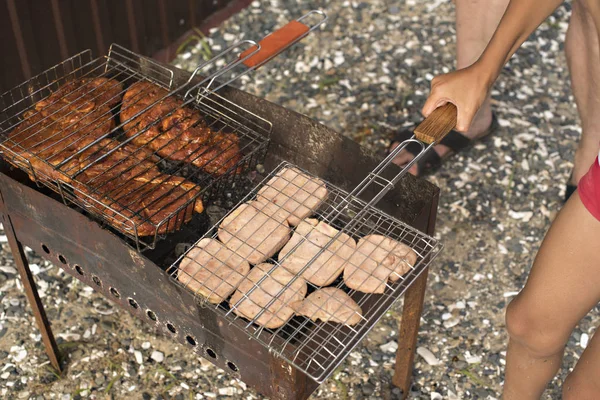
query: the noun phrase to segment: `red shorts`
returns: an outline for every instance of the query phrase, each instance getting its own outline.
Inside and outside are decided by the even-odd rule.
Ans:
[[[600,166],[598,158],[594,162],[587,174],[581,179],[578,185],[578,193],[584,205],[593,216],[600,221]]]

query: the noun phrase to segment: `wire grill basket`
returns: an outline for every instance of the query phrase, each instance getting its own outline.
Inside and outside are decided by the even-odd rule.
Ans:
[[[237,327],[319,383],[324,381],[436,256],[442,247],[439,242],[375,208],[373,204],[385,194],[402,175],[391,181],[384,180],[379,174],[372,174],[353,192],[349,193],[287,162],[283,162],[246,196],[238,206],[228,214],[171,266],[169,273],[177,284],[193,292],[201,304],[213,307]],[[360,199],[356,195],[371,183],[381,187],[380,195],[368,203]]]
[[[326,18],[321,12],[311,12],[302,18],[316,14],[322,17],[320,21],[304,30],[267,57],[256,42],[247,40],[237,43],[198,67],[187,82],[177,86],[171,70],[113,43],[107,56],[93,59],[89,50],[68,59],[0,96],[0,152],[6,161],[26,172],[32,180],[57,192],[66,204],[79,207],[127,238],[140,250],[154,248],[158,240],[179,229],[203,209],[209,196],[219,196],[216,183],[222,181],[233,184],[256,166],[264,157],[271,130],[271,123],[225,99],[214,92],[235,79],[257,68],[319,26]],[[209,71],[199,83],[195,83],[194,76]]]

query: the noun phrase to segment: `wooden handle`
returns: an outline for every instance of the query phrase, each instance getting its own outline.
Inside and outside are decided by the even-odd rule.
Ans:
[[[416,138],[421,141],[430,144],[434,142],[439,143],[451,130],[455,128],[457,121],[457,109],[455,105],[451,103],[448,103],[437,108],[420,124],[415,128],[414,133]]]
[[[281,52],[300,38],[308,33],[310,29],[309,26],[295,20],[294,20],[269,35],[259,42],[260,50],[255,54],[244,61],[243,64],[250,68],[259,66],[263,64],[267,61]],[[243,58],[256,50],[256,45],[244,51],[239,58]]]

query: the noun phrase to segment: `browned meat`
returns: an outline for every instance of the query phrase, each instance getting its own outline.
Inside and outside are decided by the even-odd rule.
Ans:
[[[46,116],[50,116],[53,120],[61,119],[65,119],[69,120],[78,118],[78,116],[85,115],[97,109],[106,108],[109,110],[121,101],[122,84],[118,81],[102,77],[97,78],[85,78],[69,81],[61,85],[60,88],[44,99],[35,104],[35,110]]]
[[[308,176],[298,169],[286,167],[279,171],[276,176],[269,180],[265,186],[261,188],[257,196],[259,200],[267,200],[277,205],[290,214],[288,221],[290,225],[295,226],[299,224],[301,220],[313,214],[327,198],[328,192],[325,184],[322,180]]]
[[[143,81],[133,84],[125,93],[120,114],[122,122],[133,119],[124,125],[127,137],[135,137],[132,142],[139,146],[145,146],[152,150],[165,159],[190,163],[207,172],[216,175],[222,175],[236,165],[241,157],[239,150],[239,140],[236,134],[216,132],[209,128],[196,110],[186,107],[182,107],[182,101],[172,96],[159,100],[167,95],[167,91],[150,82]],[[146,112],[142,110],[151,106]],[[139,116],[135,115],[142,112]]]
[[[115,126],[110,108],[120,100],[121,83],[104,78],[75,80],[68,82],[48,97],[35,104],[34,108],[24,113],[22,122],[11,132],[2,144],[13,154],[13,161],[21,167],[30,169],[42,179],[70,181],[70,175],[57,171],[54,167],[76,152],[98,139],[107,135]]]
[[[340,231],[323,222],[313,219],[305,219],[298,225],[291,239],[281,251],[278,258],[282,266],[292,273],[298,274],[324,247]],[[332,283],[342,272],[346,263],[353,254],[356,248],[355,240],[343,232],[331,245],[314,260],[302,274],[306,280],[318,286],[326,286]]]
[[[218,229],[218,237],[226,246],[246,259],[252,264],[259,264],[265,261],[283,247],[290,237],[291,230],[286,220],[286,214],[281,214],[279,208],[270,203],[261,203],[257,201],[252,201],[243,204],[229,214],[222,222]]]
[[[131,144],[123,144],[113,139],[105,138],[115,126],[111,110],[121,99],[122,86],[119,82],[104,78],[94,78],[67,82],[48,97],[35,104],[33,109],[23,114],[24,119],[2,144],[8,151],[13,153],[12,162],[36,175],[40,180],[59,180],[72,185],[77,196],[85,201],[89,208],[106,216],[115,228],[123,232],[140,236],[160,234],[180,228],[181,224],[190,220],[194,211],[203,212],[203,206],[199,197],[200,187],[182,178],[161,173],[156,164],[161,160],[147,149]],[[69,160],[57,170],[56,165]]]
[[[384,293],[388,279],[394,282],[411,269],[416,263],[417,259],[417,255],[410,247],[385,236],[372,234],[365,236],[358,241],[356,252],[346,264],[344,271],[344,280],[346,285],[350,288],[366,293]]]
[[[250,270],[248,262],[238,255],[234,253],[217,240],[206,238],[201,240],[195,247],[188,252],[181,262],[178,272],[178,280],[191,290],[208,299],[210,303],[219,304],[232,294]]]
[[[97,186],[88,182],[94,182],[94,177],[85,171],[79,175],[77,181],[73,181],[72,185],[76,190],[76,195],[87,202],[89,207],[102,214],[117,229],[125,233],[140,236],[148,236],[173,231],[181,228],[182,224],[190,221],[194,211],[199,213],[203,211],[203,206],[201,201],[198,197],[200,189],[197,185],[182,178],[159,173],[151,180],[135,179],[131,180],[117,175],[112,175]]]
[[[307,284],[300,276],[292,283],[293,275],[280,266],[276,266],[266,263],[255,266],[241,283],[229,302],[235,313],[256,323],[270,329],[278,328],[287,322],[289,318],[293,316],[294,311],[289,305],[303,299],[307,292]],[[266,306],[274,299],[270,306]],[[266,275],[266,279],[260,281]],[[263,311],[262,315],[258,316]]]
[[[291,304],[290,305],[295,311],[297,315],[305,316],[314,321],[320,320],[324,322],[334,322],[352,326],[360,322],[362,318],[362,309],[353,299],[340,289],[333,287],[326,287],[318,290],[310,294],[307,298],[302,301]]]

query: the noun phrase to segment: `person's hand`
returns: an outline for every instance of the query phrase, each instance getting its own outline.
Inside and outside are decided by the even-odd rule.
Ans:
[[[446,74],[435,77],[431,83],[431,92],[422,110],[423,115],[426,117],[437,108],[449,102],[453,103],[457,108],[457,121],[456,130],[460,132],[467,132],[474,117],[486,98],[494,80],[493,74],[480,64],[476,63],[469,67]]]

